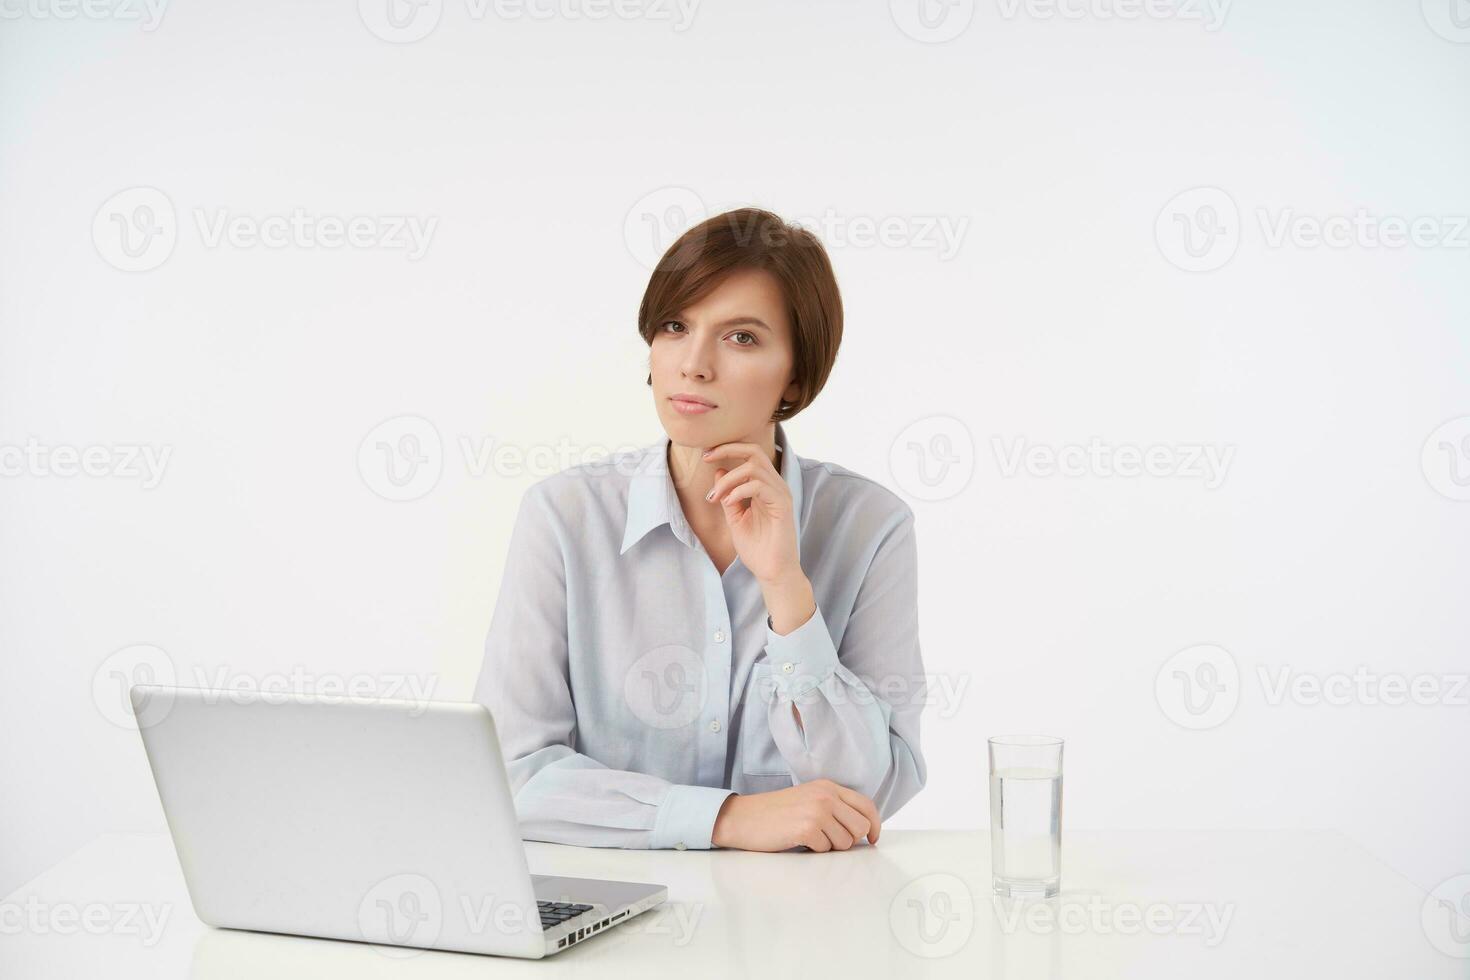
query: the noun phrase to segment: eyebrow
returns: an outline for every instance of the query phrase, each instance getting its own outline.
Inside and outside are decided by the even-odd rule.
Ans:
[[[716,324],[716,328],[726,328],[734,326],[755,326],[770,332],[774,332],[771,327],[759,318],[747,315],[734,317]],[[683,320],[688,318],[681,312],[674,318]]]

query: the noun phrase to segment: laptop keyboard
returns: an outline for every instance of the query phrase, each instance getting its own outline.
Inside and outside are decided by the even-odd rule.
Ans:
[[[575,918],[592,909],[593,905],[543,901],[537,903],[543,929],[548,929]]]

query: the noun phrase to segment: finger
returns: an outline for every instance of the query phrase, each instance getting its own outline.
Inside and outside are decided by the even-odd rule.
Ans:
[[[729,491],[721,500],[728,512],[738,516],[744,508],[738,507],[739,501],[749,498],[762,497],[769,499],[769,485],[759,479],[751,479]]]
[[[723,459],[736,460],[761,465],[775,473],[775,466],[770,456],[760,447],[751,443],[739,443],[734,442],[718,445],[706,451],[701,460],[707,462],[715,462]]]
[[[855,842],[862,839],[868,834],[870,827],[870,822],[867,818],[854,808],[839,799],[834,805],[833,814],[854,839]]]
[[[728,471],[722,468],[717,468],[715,474],[715,482],[717,485],[719,481]],[[713,485],[705,497],[706,501],[713,501],[716,494],[716,489]]]
[[[854,843],[854,838],[834,816],[829,816],[823,826],[823,831],[830,841],[834,849],[843,850],[850,849]]]
[[[759,447],[752,443],[730,442],[711,447],[702,454],[702,459],[707,462],[712,462],[722,459],[734,459],[745,460],[761,454]]]
[[[881,822],[878,809],[871,799],[856,791],[839,785],[838,792],[840,799],[857,810],[869,819],[870,827],[868,838],[870,843],[876,843],[881,830]]]
[[[826,852],[832,848],[832,843],[825,833],[820,829],[815,829],[805,834],[798,843],[816,852]]]
[[[792,498],[789,488],[779,477],[773,480],[767,475],[757,472],[749,475],[745,481],[733,489],[715,498],[725,503],[751,496],[749,492],[735,496],[739,487],[755,488],[761,491],[759,495],[769,503],[790,510]]]
[[[747,463],[728,470],[717,469],[717,479],[706,496],[706,501],[717,501],[731,488],[740,484],[754,475],[751,468]]]

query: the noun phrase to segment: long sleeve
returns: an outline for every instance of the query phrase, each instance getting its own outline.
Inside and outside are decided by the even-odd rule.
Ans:
[[[502,744],[523,839],[586,845],[634,848],[711,848],[711,833],[719,809],[732,790],[674,783],[646,773],[612,769],[575,750],[576,714],[569,683],[568,618],[564,534],[544,496],[545,483],[529,488],[519,507],[474,698],[490,709]]]
[[[889,532],[883,537],[865,574],[838,651],[819,606],[807,622],[783,637],[767,626],[766,654],[771,665],[769,689],[758,694],[768,702],[767,720],[777,748],[790,765],[794,782],[827,778],[870,796],[884,818],[895,812],[924,786],[927,771],[919,746],[919,728],[926,687],[918,636],[917,597],[917,558],[912,510],[905,507]],[[800,724],[792,712],[793,702],[801,714]]]

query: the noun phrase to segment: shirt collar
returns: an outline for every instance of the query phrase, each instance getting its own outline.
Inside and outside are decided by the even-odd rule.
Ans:
[[[630,479],[627,516],[620,554],[625,553],[648,533],[663,524],[668,524],[677,538],[688,547],[694,547],[693,534],[683,513],[667,460],[668,448],[671,440],[666,436],[643,450],[643,456]],[[792,449],[783,426],[776,422],[775,442],[782,450],[780,457],[780,474],[787,484],[793,498],[793,519],[796,531],[799,551],[802,511],[802,491],[800,459]]]

